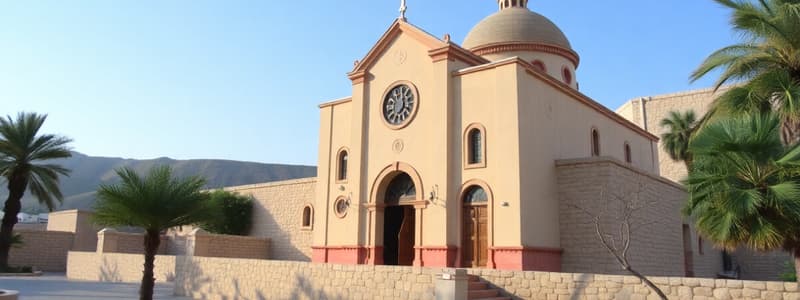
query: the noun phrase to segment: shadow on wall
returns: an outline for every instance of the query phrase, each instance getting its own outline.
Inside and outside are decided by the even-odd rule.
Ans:
[[[107,257],[103,257],[103,260],[100,271],[100,281],[105,282],[122,282],[123,280],[120,275],[118,265],[114,262],[110,262]]]
[[[302,275],[298,274],[296,276],[294,285],[295,287],[291,294],[290,299],[329,299],[342,300],[342,297],[334,297],[326,295],[323,290],[315,290],[312,285],[310,281]],[[265,298],[259,298],[262,299],[267,299]]]
[[[301,217],[303,207],[303,203],[294,211],[290,212],[292,216],[296,216],[291,224],[280,224],[273,215],[271,211],[262,204],[255,200],[254,204],[253,223],[250,232],[250,236],[262,237],[270,239],[270,259],[275,260],[296,261],[311,262],[310,256],[312,237],[312,231],[305,231],[301,230]],[[307,249],[305,251],[296,247],[297,243]]]

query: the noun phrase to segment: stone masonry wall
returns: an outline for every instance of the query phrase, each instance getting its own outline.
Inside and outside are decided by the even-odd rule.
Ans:
[[[68,232],[29,230],[15,230],[14,232],[21,235],[24,243],[21,248],[12,248],[9,255],[9,263],[13,266],[33,266],[40,270],[52,272],[62,272],[66,269],[67,263],[67,252],[72,248],[75,234]]]
[[[571,273],[558,273],[486,270],[473,269],[468,272],[479,276],[493,286],[502,289],[506,295],[521,299],[658,299],[655,293],[651,292],[638,278],[632,276]],[[776,300],[783,299],[800,299],[797,283],[727,280],[673,277],[648,277],[671,299],[718,299],[722,300],[739,299],[747,300],[764,299]]]
[[[73,280],[82,280],[108,282],[140,282],[142,277],[142,270],[144,262],[144,254],[104,253],[70,251],[68,254],[67,278]],[[175,276],[175,268],[176,256],[158,255],[155,260],[155,266],[154,271],[156,282],[164,282],[173,281]]]
[[[270,249],[271,258],[277,260],[310,261],[311,257],[312,231],[302,229],[302,212],[305,205],[314,203],[316,178],[308,178],[294,180],[262,184],[231,187],[225,189],[244,195],[252,195],[256,200],[253,213],[253,225],[249,236],[269,238],[271,242]]]
[[[699,120],[708,110],[709,106],[717,96],[724,92],[727,88],[723,88],[716,93],[711,89],[706,89],[648,97],[643,97],[631,100],[618,109],[617,113],[650,132],[660,137],[666,131],[660,127],[660,121],[667,117],[670,111],[675,111],[684,112],[690,110],[694,111]],[[687,175],[686,169],[683,163],[673,161],[662,148],[662,144],[659,141],[658,148],[658,154],[660,170],[660,175],[677,183]],[[644,99],[644,112],[645,118],[642,118],[642,108],[641,110],[642,99]]]
[[[144,234],[134,233],[128,233],[118,232],[112,229],[104,229],[97,233],[98,239],[96,251],[104,253],[126,253],[137,254],[144,253]],[[157,254],[166,254],[168,241],[166,236],[162,235]]]
[[[642,226],[634,226],[629,254],[631,264],[640,272],[648,275],[669,276],[681,276],[685,274],[683,249],[681,208],[686,195],[682,187],[669,181],[632,168],[612,158],[595,158],[557,161],[557,168],[560,199],[560,222],[562,255],[562,271],[607,274],[623,274],[624,272],[616,261],[601,244],[591,217],[585,214],[581,208],[601,216],[604,231],[617,235],[617,229],[621,223],[618,219],[620,212],[617,201],[612,200],[612,195],[633,200],[642,205],[642,209],[634,213],[634,224],[647,224]]]
[[[758,253],[745,249],[740,249],[733,253],[735,264],[739,266],[740,270],[740,275],[742,279],[755,280],[780,280],[780,274],[787,272],[785,264],[794,260],[788,252],[778,251],[763,253]]]
[[[195,299],[355,299],[394,299],[398,300],[417,299],[433,299],[434,280],[440,269],[387,266],[345,265],[321,264],[302,262],[187,257],[180,261],[177,268],[179,276],[176,277],[176,295],[189,296]]]
[[[188,237],[188,246],[193,249],[193,255],[205,257],[238,258],[251,259],[270,259],[270,239],[259,237],[232,236],[224,235],[210,234],[202,232],[196,232]]]
[[[195,299],[402,299],[434,299],[434,285],[441,268],[323,264],[299,262],[219,258],[157,256],[156,261],[157,283],[175,278],[175,295],[189,296]],[[629,276],[494,270],[488,269],[469,269],[469,273],[475,275],[514,299],[654,299],[655,295],[636,278]],[[650,277],[672,299],[800,299],[797,283],[744,281],[670,277]],[[67,273],[68,279],[135,282],[140,281],[142,256],[128,254],[103,254],[80,252],[69,252],[70,262]]]

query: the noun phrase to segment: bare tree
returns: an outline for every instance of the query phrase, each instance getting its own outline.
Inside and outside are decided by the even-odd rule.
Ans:
[[[600,198],[601,202],[594,203],[603,203],[603,208],[597,212],[593,212],[586,208],[571,203],[570,206],[579,210],[590,218],[600,242],[616,260],[624,270],[641,280],[662,299],[667,299],[666,294],[645,276],[633,268],[629,261],[628,257],[632,241],[632,233],[636,230],[655,224],[656,220],[647,220],[636,216],[638,212],[653,205],[655,201],[646,201],[641,198],[643,184],[639,183],[637,191],[625,194],[618,194],[611,192],[607,192],[605,186],[601,189]],[[604,222],[613,224],[604,226]],[[609,227],[619,227],[611,230]],[[618,232],[613,234],[614,230]]]

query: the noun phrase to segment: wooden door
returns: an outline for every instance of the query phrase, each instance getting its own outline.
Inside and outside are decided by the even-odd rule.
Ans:
[[[415,222],[415,209],[411,206],[403,206],[403,220],[398,235],[398,265],[405,266],[410,266],[413,264],[414,256]]]
[[[464,206],[463,225],[462,252],[462,265],[465,267],[485,267],[487,263],[488,249],[487,228],[488,230],[488,211],[487,206],[483,205],[479,206],[469,206]]]

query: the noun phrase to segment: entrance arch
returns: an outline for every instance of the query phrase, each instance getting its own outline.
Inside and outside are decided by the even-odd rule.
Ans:
[[[383,169],[374,182],[370,193],[369,214],[369,235],[370,243],[367,263],[375,265],[420,265],[419,245],[421,245],[422,219],[422,211],[428,203],[424,199],[424,190],[418,172],[408,164],[396,162]]]

